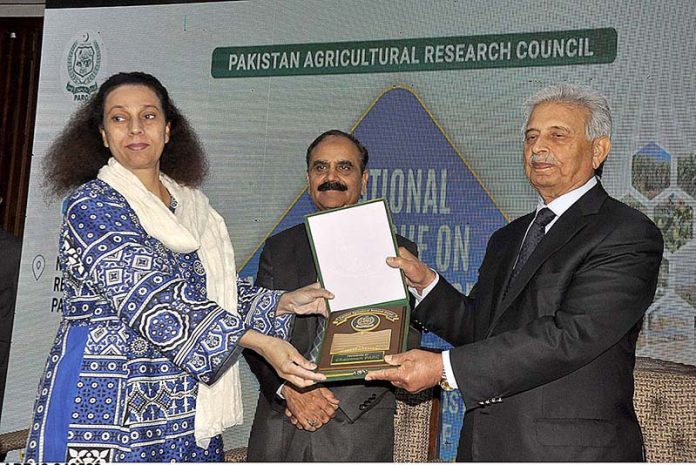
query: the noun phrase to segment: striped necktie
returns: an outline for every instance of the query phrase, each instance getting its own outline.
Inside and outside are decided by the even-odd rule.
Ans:
[[[514,268],[510,280],[512,282],[540,242],[544,235],[546,226],[554,219],[556,215],[549,208],[545,207],[538,212],[525,238],[521,248]]]
[[[316,333],[309,356],[309,360],[316,363],[319,357],[320,349],[322,345],[323,340],[326,329],[326,318],[319,316],[317,321],[318,323]]]

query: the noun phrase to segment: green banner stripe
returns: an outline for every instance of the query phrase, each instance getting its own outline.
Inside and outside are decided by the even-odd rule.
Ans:
[[[212,54],[211,74],[215,78],[226,78],[334,74],[405,72],[471,69],[610,63],[615,60],[617,47],[617,31],[611,28],[580,30],[450,37],[322,43],[229,47],[217,47]]]

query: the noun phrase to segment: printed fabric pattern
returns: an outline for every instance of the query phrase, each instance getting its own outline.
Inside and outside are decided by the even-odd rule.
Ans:
[[[242,350],[237,341],[250,329],[285,339],[289,339],[293,315],[276,316],[275,311],[281,292],[254,287],[251,282],[237,280],[239,318],[206,298],[206,273],[196,253],[174,253],[145,232],[134,212],[122,196],[103,181],[93,180],[78,188],[65,202],[59,254],[64,280],[63,316],[40,383],[26,450],[26,461],[80,463],[196,461],[223,461],[222,438],[214,437],[207,449],[197,447],[193,433],[198,382],[210,384],[229,366],[237,361]]]

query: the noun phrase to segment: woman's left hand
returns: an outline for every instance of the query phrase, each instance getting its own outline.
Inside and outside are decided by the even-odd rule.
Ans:
[[[282,339],[262,334],[254,330],[249,330],[244,334],[240,340],[240,344],[244,347],[254,350],[263,356],[272,366],[280,377],[299,387],[307,387],[319,382],[326,380],[325,375],[311,371],[317,368],[315,364],[307,360],[289,343]]]
[[[330,292],[320,287],[319,283],[315,283],[290,292],[286,292],[280,297],[276,313],[279,315],[286,313],[305,314],[320,314],[327,317],[328,313],[325,299],[331,299],[335,296]]]

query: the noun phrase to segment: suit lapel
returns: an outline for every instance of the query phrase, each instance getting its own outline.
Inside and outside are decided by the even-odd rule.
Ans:
[[[317,281],[317,275],[312,252],[306,232],[305,224],[301,224],[297,232],[298,236],[296,241],[291,241],[296,245],[295,252],[295,264],[297,268],[294,274],[298,278],[297,287],[302,287]]]
[[[294,235],[290,240],[286,242],[286,247],[292,247],[294,259],[288,265],[288,269],[284,271],[288,277],[292,276],[295,282],[291,289],[296,289],[313,283],[317,281],[316,271],[309,242],[304,224],[300,224],[294,231]],[[292,338],[293,344],[306,356],[308,356],[313,344],[317,331],[317,321],[318,317],[315,315],[303,315],[297,317],[295,321]]]
[[[499,304],[495,308],[495,315],[492,319],[487,337],[491,335],[495,327],[504,313],[509,309],[512,303],[526,288],[529,282],[534,276],[543,263],[547,261],[553,254],[565,245],[585,228],[590,220],[590,216],[596,214],[607,196],[601,184],[597,184],[564,213],[544,237],[527,261],[503,298],[505,287],[512,271],[512,267],[526,228],[519,234],[512,260],[505,262],[505,269],[498,272],[500,277],[505,275],[505,280],[496,280],[496,291],[499,295]],[[531,219],[523,223],[527,226],[534,216],[530,215]]]
[[[523,218],[512,225],[508,237],[501,238],[500,242],[503,244],[509,244],[509,246],[503,248],[504,252],[494,263],[497,268],[493,285],[492,293],[494,301],[492,308],[495,310],[490,315],[489,325],[494,321],[501,306],[504,296],[504,290],[511,276],[515,261],[521,246],[522,241],[529,224],[534,218],[534,214],[528,214],[527,218]]]

